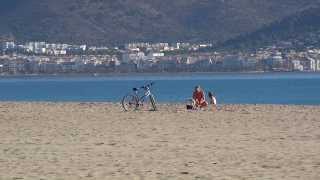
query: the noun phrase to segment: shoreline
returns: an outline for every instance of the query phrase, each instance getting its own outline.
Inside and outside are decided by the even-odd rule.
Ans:
[[[144,72],[122,73],[81,73],[59,74],[24,74],[12,75],[8,74],[4,75],[0,75],[0,78],[6,78],[33,77],[63,77],[68,78],[68,77],[72,78],[77,77],[124,77],[132,75],[137,76],[150,76],[148,75],[157,76],[163,76],[178,75],[176,76],[183,75],[211,75],[209,74],[216,75],[232,75],[236,74],[243,75],[272,75],[277,74],[281,75],[300,74],[300,75],[307,74],[312,74],[319,75],[320,73],[320,72],[307,72],[309,71],[301,72],[294,71],[284,72],[260,71],[247,71],[245,72],[162,72],[164,73],[159,72],[155,73],[148,72]]]
[[[0,104],[32,104],[39,105],[54,104],[58,105],[59,104],[74,104],[74,105],[78,104],[87,105],[85,104],[91,105],[95,105],[93,104],[100,105],[121,105],[121,102],[103,101],[0,101]],[[320,107],[320,104],[253,104],[243,103],[245,104],[237,103],[232,103],[228,104],[218,104],[218,107],[229,106],[283,106],[285,107],[286,106],[291,107],[289,106],[304,107]],[[157,105],[162,106],[185,106],[186,104],[187,103],[179,102],[158,102]]]

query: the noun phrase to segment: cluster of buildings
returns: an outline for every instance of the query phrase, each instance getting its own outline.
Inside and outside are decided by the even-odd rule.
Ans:
[[[21,54],[44,55],[52,55],[57,56],[62,55],[75,54],[83,52],[92,50],[96,50],[95,47],[90,47],[93,49],[89,49],[88,50],[87,45],[74,45],[64,44],[56,43],[58,44],[53,43],[39,42],[28,42],[24,44],[17,44],[13,41],[8,41],[10,42],[2,42],[1,47],[2,51],[8,53],[17,53]],[[102,48],[107,48],[105,47],[99,47]]]
[[[28,42],[22,45],[11,42],[2,42],[0,48],[0,74],[4,75],[11,74],[48,74],[71,73],[110,73],[117,72],[121,73],[136,72],[215,72],[252,71],[304,71],[313,72],[320,71],[320,49],[314,48],[306,48],[306,50],[298,51],[276,47],[268,47],[252,52],[238,52],[236,53],[211,51],[212,44],[206,43],[202,44],[180,43],[130,43],[122,46],[110,47],[99,47],[83,45],[55,44],[43,42]],[[200,51],[203,49],[207,51]]]
[[[284,49],[279,47],[273,46],[274,47],[269,47],[262,49],[250,55],[255,59],[259,60],[263,63],[265,71],[289,71],[320,72],[320,48],[306,48],[302,50]]]

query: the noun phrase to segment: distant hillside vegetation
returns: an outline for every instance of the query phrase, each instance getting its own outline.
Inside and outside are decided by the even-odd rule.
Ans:
[[[299,44],[303,44],[303,46],[316,46],[320,47],[320,6],[317,6],[310,8],[279,21],[275,21],[275,22],[267,26],[263,27],[255,32],[246,34],[230,40],[225,42],[220,45],[221,48],[238,49],[251,49],[274,44],[284,41],[291,42],[294,47],[299,47]]]
[[[270,0],[266,1],[260,0],[151,0],[42,0],[0,0],[0,36],[12,36],[21,41],[39,40],[43,40],[51,42],[61,42],[99,44],[105,44],[129,42],[134,41],[165,41],[169,42],[176,41],[203,42],[201,41],[225,41],[238,36],[252,32],[273,22],[279,20],[306,9],[319,0]]]

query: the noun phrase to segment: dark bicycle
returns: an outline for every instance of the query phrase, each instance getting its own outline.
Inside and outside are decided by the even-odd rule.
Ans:
[[[156,103],[155,98],[151,91],[151,87],[154,85],[153,81],[152,83],[146,85],[139,88],[133,88],[133,93],[129,93],[128,95],[124,96],[121,103],[124,110],[127,111],[131,111],[144,109],[153,111],[157,111]]]

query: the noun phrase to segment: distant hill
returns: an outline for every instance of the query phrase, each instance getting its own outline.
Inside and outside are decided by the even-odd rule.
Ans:
[[[63,42],[99,44],[121,43],[135,41],[187,41],[192,42],[215,41],[225,41],[241,35],[253,32],[271,23],[282,19],[298,12],[302,11],[311,6],[319,0],[270,0],[266,1],[260,0],[151,0],[42,0],[0,0],[0,36],[11,36],[21,41],[39,40],[43,40],[51,42]]]
[[[303,47],[308,46],[316,46],[320,47],[320,5],[315,4],[314,7],[309,8],[303,11],[290,16],[279,21],[276,21],[267,26],[263,27],[260,29],[252,33],[248,33],[227,41],[221,44],[220,47],[224,49],[252,49],[274,44],[281,42],[288,42],[292,43],[292,46],[298,48],[302,45]]]

